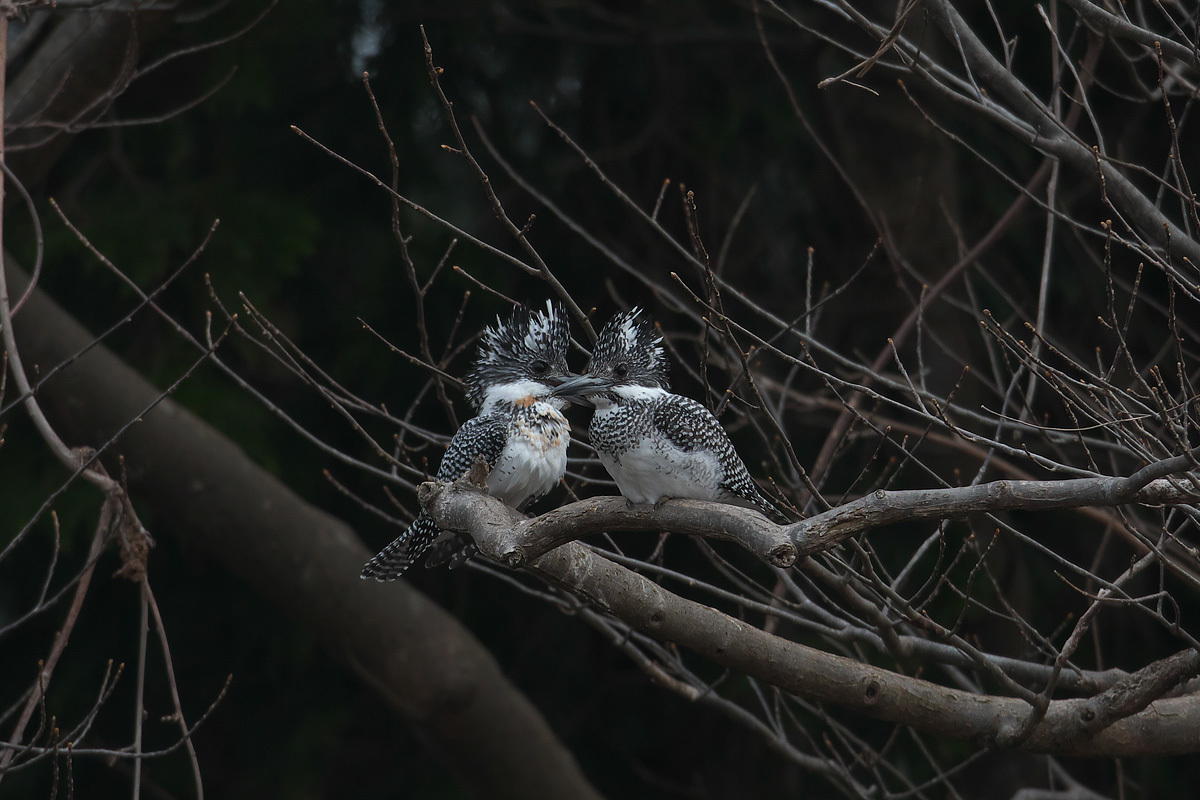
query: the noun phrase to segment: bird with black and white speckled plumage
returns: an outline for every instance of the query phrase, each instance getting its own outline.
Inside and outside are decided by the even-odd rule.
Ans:
[[[750,506],[773,518],[781,516],[755,484],[720,423],[706,407],[692,399],[669,392],[668,367],[661,337],[637,307],[614,316],[600,332],[585,374],[558,387],[553,394],[596,409],[588,430],[593,446],[624,497],[631,503],[654,503],[671,498],[708,500]]]
[[[507,321],[499,320],[484,331],[478,355],[466,378],[468,398],[478,415],[464,423],[452,438],[435,476],[440,482],[458,480],[482,454],[490,467],[487,482],[490,494],[519,509],[526,508],[557,485],[565,471],[570,428],[562,412],[568,400],[552,395],[554,388],[572,376],[565,361],[570,338],[564,310],[548,301],[544,312],[518,308]],[[428,553],[427,567],[446,562],[454,568],[477,552],[470,538],[454,535],[446,539],[432,518],[423,510],[406,530],[365,565],[360,577],[384,581],[394,580]]]

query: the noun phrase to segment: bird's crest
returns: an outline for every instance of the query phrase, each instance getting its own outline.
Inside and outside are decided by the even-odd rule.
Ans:
[[[617,314],[607,323],[598,336],[589,367],[589,371],[595,374],[601,371],[612,371],[619,365],[624,365],[628,371],[626,376],[614,375],[618,380],[667,389],[669,364],[664,351],[662,337],[648,317],[643,317],[641,308],[635,306],[628,311]]]
[[[550,374],[568,374],[565,355],[569,345],[569,330],[564,310],[561,306],[548,300],[544,310],[532,311],[524,307],[517,307],[507,321],[497,317],[495,325],[485,328],[477,357],[466,377],[468,399],[477,410],[482,408],[489,390],[497,385],[527,380],[540,381]]]

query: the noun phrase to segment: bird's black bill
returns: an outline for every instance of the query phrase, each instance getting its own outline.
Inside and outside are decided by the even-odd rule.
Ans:
[[[560,397],[574,403],[589,407],[595,407],[589,397],[611,391],[613,385],[611,381],[590,375],[581,375],[566,381],[558,386],[551,392],[551,396]]]

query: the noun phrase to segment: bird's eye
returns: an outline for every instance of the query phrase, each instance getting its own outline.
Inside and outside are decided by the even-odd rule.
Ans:
[[[545,360],[537,359],[530,363],[530,369],[534,374],[539,375],[546,373],[549,368],[548,364]]]
[[[628,375],[629,369],[627,364],[623,363],[619,363],[614,367],[613,372],[616,377],[620,378],[624,378]]]

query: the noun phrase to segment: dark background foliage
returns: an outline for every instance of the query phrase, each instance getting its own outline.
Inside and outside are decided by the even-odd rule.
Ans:
[[[153,117],[187,102],[237,70],[211,99],[156,124],[84,131],[32,192],[46,222],[45,288],[94,331],[107,328],[135,302],[48,209],[52,197],[105,255],[142,286],[157,285],[186,259],[217,217],[221,225],[202,257],[164,297],[164,306],[195,331],[212,305],[203,276],[232,307],[241,291],[314,359],[363,397],[404,409],[418,373],[362,327],[359,318],[407,351],[418,347],[411,292],[390,227],[391,203],[376,186],[292,133],[293,124],[376,175],[388,176],[387,153],[359,75],[365,68],[400,158],[401,192],[480,239],[514,249],[464,162],[440,148],[451,136],[426,74],[418,24],[423,24],[476,154],[485,153],[468,121],[473,117],[514,167],[637,269],[685,269],[683,261],[624,208],[529,106],[534,100],[644,208],[652,207],[666,178],[663,224],[684,239],[679,183],[695,192],[701,230],[714,256],[745,201],[721,270],[750,296],[786,318],[801,309],[810,247],[818,285],[840,286],[866,259],[879,234],[871,218],[799,124],[765,56],[748,6],[728,3],[406,3],[288,0],[232,42],[189,56],[135,83],[113,108],[113,119]],[[412,730],[251,590],[197,553],[162,516],[146,520],[158,543],[150,559],[186,711],[197,717],[232,672],[231,691],[196,737],[207,791],[214,797],[459,797],[462,791]],[[409,578],[468,625],[543,713],[600,789],[611,797],[820,797],[830,790],[715,713],[651,686],[645,675],[593,631],[569,616],[479,574],[429,570]],[[962,239],[974,242],[1012,200],[1011,189],[931,127],[890,77],[865,78],[875,91],[815,86],[853,63],[820,40],[771,23],[767,32],[804,112],[928,283],[956,258],[960,244],[946,217],[963,223]],[[371,547],[383,546],[395,533],[345,499],[321,475],[326,468],[365,495],[375,491],[364,477],[343,473],[217,372],[203,367],[175,395],[313,503],[351,521]],[[568,290],[602,320],[620,303],[641,303],[673,331],[674,310],[545,214],[486,157],[483,161],[514,220],[539,212],[531,235]],[[57,680],[78,706],[51,709],[65,719],[90,705],[105,660],[132,663],[136,654],[136,589],[104,579],[94,589]],[[880,261],[853,284],[853,301],[831,305],[821,320],[825,342],[845,353],[874,352],[911,305],[911,281]],[[8,526],[25,521],[64,477],[19,415],[12,415],[0,459],[0,516]],[[224,355],[268,396],[289,398],[288,412],[349,452],[363,448],[320,399],[249,346],[233,343]],[[996,284],[978,286],[997,309],[1035,305],[1042,230],[1033,216],[1014,225],[988,263]],[[155,317],[143,313],[109,343],[159,385],[170,383],[193,356]],[[465,327],[475,331],[506,307],[457,273],[445,271],[428,298],[431,335],[440,343],[469,288]],[[1067,252],[1055,277],[1055,303],[1089,326],[1106,301],[1094,261]],[[547,289],[480,250],[460,241],[449,261],[509,296],[540,302]],[[253,18],[259,8],[229,7],[151,43],[160,54],[228,34]],[[95,518],[93,490],[75,486],[57,503],[66,557],[80,557]],[[1005,169],[1026,177],[1035,165],[1026,151],[964,116],[957,131]],[[401,217],[419,272],[427,276],[448,247],[451,234],[408,211]],[[55,618],[15,635],[0,652],[0,675],[25,677]],[[126,792],[125,768],[81,760],[74,781],[97,798]],[[167,792],[186,797],[191,774],[181,753],[152,764],[148,778]],[[1167,797],[1186,768],[1180,759],[1129,765]],[[35,591],[41,574],[10,569],[0,576],[0,610]],[[816,410],[792,438],[801,457],[819,447],[835,412]],[[6,779],[7,796],[45,796],[53,776],[44,769]],[[6,243],[27,264],[34,253],[28,222],[9,210]],[[167,708],[165,686],[149,686],[150,740],[170,741],[176,729],[154,719]],[[1041,587],[1010,563],[1010,598],[1033,611]],[[982,762],[963,786],[971,796],[1008,797]],[[1156,119],[1154,132],[1123,158],[1158,163],[1167,144]],[[100,739],[124,743],[131,721],[110,710],[97,722]],[[431,395],[414,418],[437,431],[452,424]],[[1161,649],[1157,630],[1129,627],[1137,648]],[[735,426],[733,434],[756,473],[765,458]],[[677,390],[701,398],[704,391],[686,369],[676,370]],[[681,355],[694,366],[702,344],[681,335]],[[124,680],[109,709],[130,708],[131,682]],[[820,382],[801,377],[798,389],[821,392]],[[829,478],[839,488],[857,478],[850,472]],[[1113,99],[1106,115],[1130,113]],[[945,743],[948,758],[968,745]],[[108,555],[98,575],[117,568]]]

